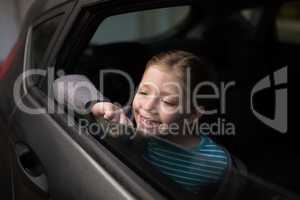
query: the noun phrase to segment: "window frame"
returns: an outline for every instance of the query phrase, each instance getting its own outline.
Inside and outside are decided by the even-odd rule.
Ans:
[[[101,24],[104,19],[116,15],[123,14],[127,13],[153,9],[179,6],[192,5],[190,6],[197,5],[194,0],[190,0],[183,2],[179,0],[167,1],[147,2],[137,2],[130,5],[124,3],[120,3],[119,6],[111,5],[103,3],[87,6],[81,11],[79,19],[77,19],[77,27],[73,27],[70,32],[71,34],[68,36],[64,46],[60,50],[59,56],[57,59],[56,65],[59,69],[64,68],[66,69],[65,66],[72,66],[74,61],[73,58],[77,58],[84,49],[93,36],[97,29]],[[193,20],[191,20],[191,14],[193,10],[191,6],[190,15],[184,21],[187,23],[182,23],[178,26],[174,27],[179,29],[178,33],[184,32],[187,27],[189,27]],[[157,37],[150,38],[147,42],[152,42],[153,40],[164,39],[171,37],[176,34],[173,30]]]
[[[117,170],[115,174],[118,179],[118,181],[120,177],[122,172],[118,167],[112,165],[117,163],[122,164],[122,162],[118,159],[106,148],[92,137],[86,136],[78,136],[78,129],[71,127],[67,127],[66,116],[62,116],[57,114],[53,114],[52,117],[61,125],[72,138],[99,163],[101,163],[107,167],[111,167],[113,169],[107,169],[110,173],[114,173],[114,170]],[[60,40],[60,43],[56,47],[49,57],[49,62],[55,63],[57,67],[65,60],[60,60],[56,61],[57,52],[67,53],[65,55],[71,56],[67,59],[69,59],[75,55],[76,51],[81,51],[77,49],[73,52],[65,48],[64,44],[68,44],[68,46],[77,45],[81,48],[85,41],[81,39],[87,39],[85,38],[80,38],[80,40],[68,39],[66,40],[72,42],[69,44],[67,42]],[[78,22],[85,22],[90,16],[86,15],[79,18],[74,14],[74,18],[71,20],[72,24],[68,24],[66,30],[64,30],[63,34],[72,33],[72,26]],[[41,88],[34,87],[32,93],[39,101],[43,105],[47,105],[46,101],[47,97],[42,91]],[[120,169],[124,169],[124,172],[129,172],[130,175],[122,173],[123,179],[121,180],[128,180],[123,176],[133,176],[130,168],[123,164]],[[149,5],[150,8],[153,4],[153,2],[149,3],[135,3],[141,6],[142,5]],[[93,1],[89,1],[86,7],[95,6]],[[104,155],[105,153],[106,158],[109,157],[109,161],[103,161],[101,155]],[[111,5],[110,2],[104,2],[103,5]],[[79,36],[84,35],[83,32],[79,32]],[[146,189],[139,191],[139,195],[142,192]],[[175,2],[165,1],[171,4]],[[175,195],[175,199],[179,199],[179,197]],[[81,8],[74,13],[81,11]],[[99,151],[99,148],[104,151],[102,152]],[[83,20],[81,20],[85,17],[88,17]],[[128,5],[122,5],[125,7]],[[63,36],[61,39],[65,39]],[[142,184],[146,184],[143,181]],[[104,6],[103,11],[106,7]],[[159,5],[159,2],[156,3]]]
[[[73,3],[68,3],[63,5],[52,11],[45,13],[38,17],[29,25],[26,37],[25,50],[24,55],[23,68],[23,72],[27,72],[25,71],[35,69],[47,70],[49,67],[49,60],[53,50],[60,35],[61,30],[62,30],[70,12],[72,7],[73,7]],[[56,28],[51,38],[48,42],[48,45],[44,52],[41,62],[46,65],[40,66],[32,66],[33,43],[33,37],[35,29],[39,29],[42,25],[52,20],[55,20],[57,17],[60,18]],[[29,88],[35,86],[39,86],[42,81],[46,79],[46,77],[36,77],[36,81],[33,80],[33,77],[30,76],[25,78],[23,75],[23,81],[24,83],[23,88],[26,93]]]
[[[71,66],[70,63],[77,54],[83,52],[85,46],[86,46],[104,18],[118,14],[143,10],[153,9],[185,5],[192,5],[193,0],[184,2],[176,0],[177,1],[159,1],[155,3],[151,2],[138,2],[132,5],[121,3],[119,7],[113,6],[108,10],[105,2],[84,8],[81,11],[78,18],[74,22],[75,26],[71,27],[69,31],[70,35],[67,36],[63,46],[59,51],[59,56],[56,60],[56,69],[62,69],[61,65],[66,67]],[[147,167],[150,172],[142,174],[141,172],[144,172],[146,165],[141,166],[138,172],[133,166],[125,157],[129,154],[117,155],[114,151],[117,149],[112,149],[103,143],[98,141],[87,132],[88,140],[91,140],[98,145],[102,145],[110,152],[111,156],[118,158],[126,167],[129,170],[147,183],[163,196],[174,199],[181,199],[188,196],[192,200],[197,198],[199,194],[195,195],[184,189],[160,173],[156,169],[152,168],[150,164],[144,161],[150,167]],[[66,117],[59,116],[54,113],[53,117],[59,120],[62,126],[64,126],[68,131],[72,130],[73,134],[79,130],[76,125],[71,128],[66,126]],[[84,148],[89,148],[85,144]],[[156,176],[156,180],[152,178]],[[117,174],[120,172],[113,172]],[[173,192],[176,191],[176,194]],[[80,142],[74,138],[78,142]]]
[[[33,39],[35,31],[43,29],[44,28],[40,28],[47,23],[53,21],[51,20],[55,21],[55,19],[60,18],[58,23],[56,24],[56,28],[54,31],[54,33],[51,38],[48,42],[48,45],[44,52],[43,58],[41,58],[42,63],[44,61],[46,56],[49,51],[50,47],[51,49],[51,44],[53,44],[53,42],[52,42],[56,36],[58,31],[58,28],[62,22],[61,18],[62,19],[65,13],[63,12],[61,12],[46,18],[41,21],[41,22],[39,21],[35,23],[30,27],[31,33],[31,38]],[[32,58],[33,48],[33,43],[31,40],[30,51],[30,65],[32,62]],[[32,67],[33,68],[40,68],[42,67],[36,66]]]

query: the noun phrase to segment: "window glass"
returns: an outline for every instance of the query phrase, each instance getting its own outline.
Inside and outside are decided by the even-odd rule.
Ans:
[[[104,20],[99,28],[96,32],[91,41],[92,44],[103,44],[113,42],[117,42],[135,40],[141,40],[151,38],[157,36],[170,30],[183,21],[187,16],[190,10],[190,6],[181,6],[179,7],[163,8],[122,14],[109,17]],[[149,23],[152,26],[148,26]]]
[[[37,68],[43,67],[42,66],[42,62],[46,52],[48,46],[54,34],[58,27],[61,17],[61,15],[60,15],[43,22],[40,24],[33,28],[32,32],[31,51],[30,56],[31,58],[30,67]]]
[[[278,40],[282,42],[292,43],[296,43],[299,44],[300,42],[300,2],[291,2],[284,4],[281,8],[281,9],[277,18],[276,25],[278,36]]]

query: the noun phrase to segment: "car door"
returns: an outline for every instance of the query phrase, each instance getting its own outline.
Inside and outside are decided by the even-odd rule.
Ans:
[[[18,98],[17,104],[9,122],[14,131],[12,137],[14,153],[13,165],[15,182],[14,187],[16,199],[32,198],[41,199],[156,199],[163,199],[167,196],[177,199],[183,198],[185,192],[173,194],[170,187],[169,192],[157,191],[158,185],[155,190],[147,181],[139,176],[130,168],[122,162],[109,150],[90,135],[84,132],[80,132],[75,122],[72,113],[64,112],[51,97],[51,85],[53,81],[55,71],[51,66],[56,64],[57,54],[61,53],[60,48],[64,46],[66,41],[75,40],[72,34],[73,26],[85,28],[85,18],[88,14],[82,10],[90,3],[82,1],[73,8],[73,2],[51,10],[30,27],[27,33],[23,66],[23,74],[16,79],[16,96],[18,92],[23,93]],[[156,180],[163,187],[167,188],[162,180]],[[69,55],[65,55],[67,59]]]
[[[133,199],[133,197],[99,165],[95,163],[94,159],[78,144],[73,140],[64,128],[46,112],[39,112],[38,109],[42,109],[41,102],[47,99],[47,96],[38,96],[43,94],[34,86],[40,77],[35,78],[37,79],[26,78],[21,81],[25,86],[20,90],[24,95],[15,98],[19,100],[10,121],[15,133],[13,141],[13,146],[15,155],[14,164],[14,176],[15,182],[14,187],[16,199],[28,199],[32,198],[37,199],[99,199],[103,198],[124,199]],[[64,9],[70,9],[70,5],[65,6],[48,13],[32,25],[28,30],[25,48],[24,71],[34,69],[42,70],[40,65],[47,64],[47,53],[53,44],[57,36],[65,18],[66,13]],[[98,188],[102,188],[103,192]],[[28,82],[24,83],[23,80]]]

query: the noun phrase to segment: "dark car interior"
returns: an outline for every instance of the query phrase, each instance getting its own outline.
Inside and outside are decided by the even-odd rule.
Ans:
[[[199,14],[202,10],[194,6],[189,17],[193,19],[187,18],[185,26],[178,27],[166,35],[147,41],[137,41],[119,42],[100,45],[91,44],[85,47],[78,59],[72,62],[72,68],[67,69],[69,74],[85,74],[97,86],[99,86],[99,69],[119,69],[129,73],[137,85],[141,79],[147,60],[157,53],[172,49],[186,50],[199,55],[206,55],[212,63],[219,82],[223,81],[227,82],[233,80],[237,83],[229,92],[226,101],[226,114],[219,114],[205,117],[207,121],[212,121],[221,116],[227,120],[236,123],[236,136],[213,136],[215,140],[226,148],[244,164],[249,172],[267,181],[294,191],[300,191],[298,182],[299,176],[297,172],[300,166],[293,134],[280,135],[257,120],[252,114],[250,108],[250,92],[255,83],[265,76],[284,66],[294,68],[300,64],[296,53],[300,51],[300,44],[279,42],[276,30],[276,17],[282,4],[278,3],[274,7],[262,6],[257,8],[256,6],[230,10],[222,16],[215,16],[208,18]],[[105,78],[104,83],[110,86],[102,92],[113,102],[119,102],[122,106],[127,102],[129,87],[124,77],[111,75]],[[254,99],[257,105],[257,109],[263,111],[268,116],[273,116],[274,102],[269,101],[274,95],[271,91],[256,95]],[[253,19],[248,19],[241,14],[241,9],[250,9],[257,11]]]

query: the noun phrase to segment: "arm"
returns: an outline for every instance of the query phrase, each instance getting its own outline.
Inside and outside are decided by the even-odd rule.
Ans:
[[[120,123],[125,124],[131,124],[130,120],[126,116],[123,110],[119,107],[111,103],[108,98],[104,97],[101,92],[98,91],[90,80],[86,77],[82,75],[66,75],[55,80],[53,84],[53,94],[55,99],[61,104],[67,106],[73,110],[79,113],[87,113],[91,112],[96,117],[103,117],[109,120]]]
[[[95,87],[91,81],[86,77],[82,75],[66,75],[55,80],[53,84],[53,93],[54,97],[60,104],[68,106],[72,109],[76,111],[80,111],[86,109],[90,106],[92,102],[109,102],[109,99],[108,99],[101,94]]]

